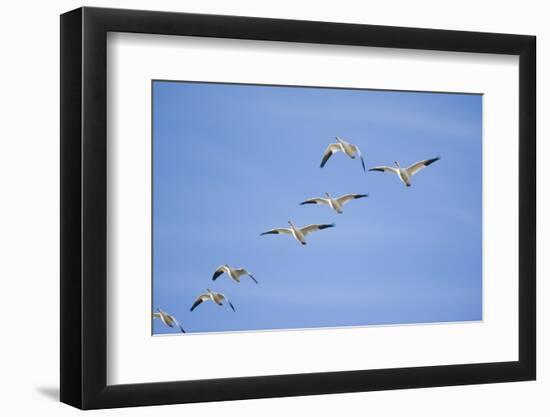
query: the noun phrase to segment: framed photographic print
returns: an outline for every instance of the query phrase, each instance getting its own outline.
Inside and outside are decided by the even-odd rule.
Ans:
[[[90,8],[82,8],[61,15],[61,401],[85,409],[531,380],[536,376],[535,159],[535,37],[526,36],[228,16]]]

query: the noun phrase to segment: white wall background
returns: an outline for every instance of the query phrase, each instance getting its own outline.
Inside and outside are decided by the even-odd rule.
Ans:
[[[0,206],[0,278],[3,324],[0,352],[0,409],[3,415],[73,415],[79,412],[58,402],[59,286],[59,14],[82,5],[79,1],[61,0],[56,2],[10,2],[3,5],[0,42],[2,51],[0,101],[2,120],[0,134],[0,174],[3,200]],[[334,21],[388,25],[533,34],[538,36],[538,201],[539,221],[538,346],[539,352],[538,381],[534,382],[290,398],[113,410],[93,412],[98,415],[164,416],[197,413],[203,415],[248,416],[308,413],[324,416],[346,413],[359,413],[372,415],[455,416],[490,414],[504,416],[521,414],[532,416],[547,415],[549,407],[547,396],[550,391],[550,362],[546,354],[550,345],[549,304],[544,304],[550,295],[550,286],[545,279],[550,273],[550,259],[545,255],[550,248],[550,222],[539,214],[550,211],[550,188],[544,187],[550,176],[550,168],[541,164],[550,157],[550,147],[542,141],[549,128],[543,119],[546,97],[550,97],[550,87],[544,76],[548,71],[550,30],[545,2],[530,0],[518,2],[465,0],[449,3],[428,0],[375,2],[288,0],[264,2],[249,0],[200,0],[154,2],[145,0],[89,1],[85,5],[114,7]]]

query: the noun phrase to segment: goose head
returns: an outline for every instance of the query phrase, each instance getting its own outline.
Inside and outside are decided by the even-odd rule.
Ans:
[[[325,192],[325,196],[330,199],[331,197],[329,193],[327,192]]]
[[[394,163],[396,166],[396,167],[400,168],[400,165],[398,161],[394,161]]]

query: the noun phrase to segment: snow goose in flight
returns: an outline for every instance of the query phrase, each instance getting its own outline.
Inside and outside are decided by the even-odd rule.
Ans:
[[[337,198],[333,198],[329,193],[325,193],[326,198],[314,198],[306,200],[300,203],[300,205],[311,204],[323,204],[327,205],[339,214],[343,213],[343,205],[349,201],[361,198],[368,197],[368,194],[347,194]]]
[[[360,157],[363,169],[365,172],[365,167],[364,160],[361,153],[359,148],[355,145],[345,141],[338,137],[335,137],[336,141],[337,142],[329,144],[324,153],[320,166],[322,169],[326,163],[333,154],[338,152],[342,152],[352,159],[355,159],[357,155]]]
[[[226,300],[233,311],[235,312],[235,309],[231,302],[227,298],[224,294],[211,291],[210,289],[207,289],[207,292],[200,294],[194,302],[190,309],[192,311],[199,305],[204,302],[208,301],[212,301],[221,307],[223,305],[222,300]]]
[[[422,169],[439,160],[440,158],[439,156],[434,158],[424,160],[417,162],[406,168],[401,167],[398,161],[393,162],[397,167],[383,166],[374,167],[368,170],[370,171],[390,172],[396,174],[399,178],[407,187],[411,187],[411,180],[413,175],[414,175]]]
[[[261,235],[274,234],[287,234],[292,236],[299,242],[303,245],[306,245],[305,238],[309,233],[328,228],[334,227],[334,224],[312,224],[301,228],[297,228],[291,221],[287,221],[291,228],[277,228],[261,233]]]
[[[259,283],[250,272],[243,268],[234,268],[228,265],[229,264],[225,264],[218,267],[213,276],[212,279],[215,280],[224,273],[228,275],[234,280],[239,283],[241,276],[246,275],[250,277],[257,285]]]
[[[186,333],[182,327],[176,319],[171,315],[157,308],[155,313],[154,311],[153,316],[154,319],[159,319],[167,326],[171,328],[178,327],[182,333]]]

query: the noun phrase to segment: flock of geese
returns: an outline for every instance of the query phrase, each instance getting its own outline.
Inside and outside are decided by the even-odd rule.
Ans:
[[[369,169],[369,171],[389,172],[395,174],[406,187],[410,187],[412,178],[416,173],[440,159],[440,156],[416,162],[408,167],[401,167],[398,161],[394,161],[395,167],[389,166],[377,166]],[[306,245],[306,236],[310,233],[334,227],[335,223],[327,224],[313,224],[298,228],[290,219],[287,224],[291,227],[274,228],[264,232],[259,235],[280,234],[289,235],[302,245]],[[352,159],[360,158],[363,170],[366,171],[364,160],[359,147],[340,138],[335,136],[336,142],[328,145],[323,155],[320,167],[323,168],[331,157],[340,151]],[[300,203],[300,205],[315,204],[326,205],[339,214],[343,214],[343,207],[347,202],[357,199],[368,197],[368,194],[346,194],[336,198],[332,197],[329,193],[325,193],[325,197],[310,198]],[[212,277],[213,282],[224,273],[238,284],[243,276],[248,277],[258,285],[258,281],[252,274],[244,268],[234,268],[227,264],[223,264],[216,269]],[[219,306],[223,306],[225,301],[235,313],[235,307],[224,294],[207,289],[205,293],[199,294],[190,308],[191,312],[204,302],[210,301]],[[159,319],[166,326],[177,329],[184,334],[186,332],[174,316],[158,308],[153,314],[153,319]]]

